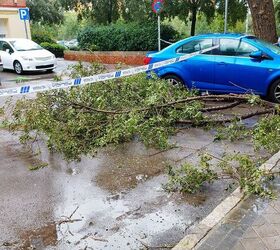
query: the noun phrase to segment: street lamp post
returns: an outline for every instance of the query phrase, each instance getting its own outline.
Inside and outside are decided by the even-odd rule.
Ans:
[[[227,27],[228,15],[228,0],[225,0],[225,13],[224,28],[224,33],[228,32],[227,31]]]

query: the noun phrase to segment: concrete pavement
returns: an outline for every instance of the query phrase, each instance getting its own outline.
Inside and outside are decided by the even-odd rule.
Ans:
[[[278,176],[273,182],[274,187],[278,197],[276,200],[270,201],[272,200],[261,199],[253,196],[243,201],[224,218],[222,222],[212,229],[208,235],[201,242],[195,249],[198,250],[263,250],[280,250],[280,200],[279,196],[280,190],[280,179]],[[280,164],[273,171],[278,173]]]

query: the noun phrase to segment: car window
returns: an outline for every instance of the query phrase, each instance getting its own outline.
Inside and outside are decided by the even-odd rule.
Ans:
[[[213,43],[212,39],[202,39],[198,40],[194,40],[187,43],[183,45],[178,48],[177,47],[176,53],[180,53],[187,54],[193,53],[201,50],[209,48],[213,46],[212,43]]]
[[[249,55],[253,52],[260,50],[255,47],[243,41],[242,40],[237,50],[236,55],[236,56],[240,56],[249,57]]]
[[[277,46],[265,41],[255,38],[248,38],[252,40],[257,44],[265,47],[268,49],[272,52],[278,55],[280,55],[280,47]]]
[[[258,49],[248,43],[238,39],[220,39],[220,49],[218,50],[218,54],[221,55],[230,56],[249,57],[250,54],[255,51],[258,51]]]
[[[0,50],[2,51],[6,51],[8,49],[11,51],[13,51],[12,47],[6,42],[4,41],[0,41]]]
[[[240,41],[241,40],[233,39],[220,39],[220,50],[219,48],[218,53],[219,55],[232,56],[236,56],[236,54]]]
[[[42,50],[42,47],[34,42],[29,40],[17,40],[13,41],[10,41],[10,42],[17,51],[27,51],[38,50]]]

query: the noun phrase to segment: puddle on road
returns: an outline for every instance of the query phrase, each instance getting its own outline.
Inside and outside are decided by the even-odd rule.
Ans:
[[[1,167],[0,185],[7,193],[4,197],[4,201],[0,206],[0,238],[6,234],[1,234],[1,226],[5,227],[6,233],[11,228],[20,232],[21,239],[13,239],[11,234],[10,238],[4,239],[12,241],[19,240],[26,246],[34,245],[39,249],[45,249],[41,246],[48,246],[52,249],[83,249],[87,248],[100,249],[144,249],[141,241],[150,246],[175,245],[184,235],[187,228],[206,216],[217,204],[229,194],[231,190],[225,190],[230,182],[224,181],[215,183],[204,193],[193,195],[168,194],[162,189],[162,185],[168,179],[164,173],[167,163],[176,164],[175,160],[184,156],[192,155],[198,149],[209,147],[214,138],[211,134],[198,129],[192,129],[180,134],[172,139],[184,147],[157,154],[155,150],[148,150],[140,143],[129,143],[115,147],[111,147],[101,151],[95,158],[84,157],[80,163],[68,163],[62,160],[61,156],[42,150],[42,161],[49,161],[49,167],[41,170],[32,172],[26,168],[33,161],[31,156],[23,155],[18,151],[20,147],[15,137],[7,136],[8,131],[0,131],[3,135],[0,140],[4,150],[0,152],[0,163]],[[70,216],[77,206],[78,208],[72,219],[82,219],[78,222],[61,225],[57,231],[56,224],[47,222],[58,221],[64,216]],[[23,214],[21,208],[14,205],[19,203],[26,208]],[[211,147],[222,147],[219,143]],[[10,173],[12,165],[14,173]],[[18,225],[11,223],[16,220]],[[234,147],[239,147],[237,143]],[[16,181],[14,185],[10,183]],[[8,210],[13,208],[13,212]]]
[[[167,159],[161,155],[149,156],[149,151],[144,146],[139,143],[127,143],[127,144],[116,147],[111,151],[107,151],[103,154],[100,166],[99,167],[100,171],[99,172],[93,181],[100,187],[113,193],[119,192],[131,189],[136,187],[139,183],[144,182],[152,177],[157,176],[165,172],[167,163]]]
[[[31,230],[23,232],[20,237],[22,242],[21,246],[18,248],[23,250],[26,249],[43,249],[47,247],[48,246],[55,246],[57,243],[58,238],[57,237],[57,226],[55,223],[51,223],[41,228],[35,230]]]

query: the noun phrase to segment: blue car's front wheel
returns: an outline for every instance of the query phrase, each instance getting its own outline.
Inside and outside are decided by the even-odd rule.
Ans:
[[[280,103],[280,79],[279,79],[272,83],[272,86],[271,84],[270,88],[268,95],[269,99],[274,102],[279,103]]]
[[[167,80],[168,83],[175,86],[180,86],[184,85],[184,84],[183,80],[179,77],[177,75],[169,74],[170,75],[166,75],[163,77],[166,81]]]

